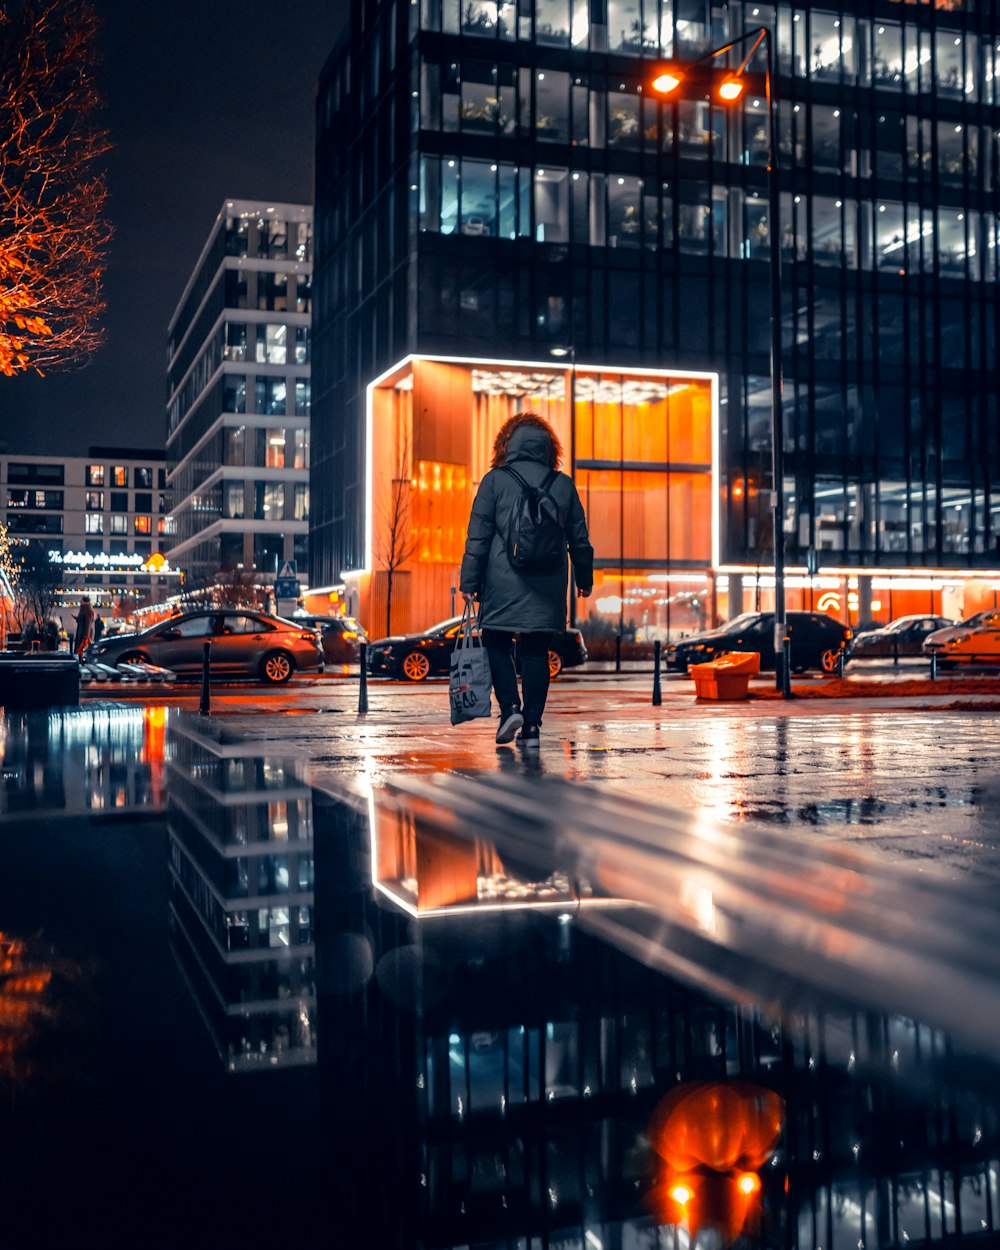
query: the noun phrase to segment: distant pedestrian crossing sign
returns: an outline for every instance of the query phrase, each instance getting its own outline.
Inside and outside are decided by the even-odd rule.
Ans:
[[[285,560],[280,564],[275,581],[293,581],[297,579],[297,568],[296,561],[292,560]]]

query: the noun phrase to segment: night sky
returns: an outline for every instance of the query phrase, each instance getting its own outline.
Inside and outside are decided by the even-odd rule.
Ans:
[[[347,0],[299,0],[288,6],[262,0],[168,0],[95,0],[102,19],[104,121],[113,145],[108,157],[109,215],[115,227],[104,287],[106,342],[84,369],[0,380],[0,449],[29,454],[84,455],[93,444],[162,448],[165,435],[166,328],[224,199],[261,197],[270,201],[311,202],[313,181],[313,110],[317,75],[346,21]]]

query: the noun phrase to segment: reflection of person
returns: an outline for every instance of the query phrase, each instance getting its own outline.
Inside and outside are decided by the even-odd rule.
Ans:
[[[539,746],[539,730],[549,687],[548,651],[554,632],[566,627],[567,571],[565,556],[557,568],[542,572],[523,572],[512,567],[507,552],[507,529],[522,489],[515,476],[502,470],[508,464],[531,486],[540,486],[559,465],[563,451],[552,427],[538,415],[526,412],[509,417],[496,436],[491,470],[483,477],[472,508],[459,586],[466,604],[476,597],[481,600],[481,624],[501,719],[495,741],[507,744],[520,729],[519,744],[530,749]],[[572,478],[558,472],[547,488],[557,507],[580,596],[589,596],[593,583],[593,554],[583,507]],[[514,635],[518,636],[523,692],[523,711],[514,664]]]
[[[93,641],[94,631],[94,613],[89,596],[84,595],[81,599],[78,614],[74,617],[76,624],[74,647],[75,653],[80,657],[89,644]]]

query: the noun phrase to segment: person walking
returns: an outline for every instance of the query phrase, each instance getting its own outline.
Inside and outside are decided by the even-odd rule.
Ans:
[[[76,622],[74,649],[77,656],[81,657],[89,644],[93,641],[94,627],[94,613],[89,596],[85,595],[81,598],[78,614],[74,618]]]
[[[567,609],[567,549],[580,597],[589,597],[593,586],[593,555],[584,510],[572,478],[557,471],[563,455],[559,440],[549,423],[534,413],[520,412],[507,419],[495,438],[491,469],[482,479],[472,507],[460,576],[460,591],[466,603],[480,599],[480,623],[499,711],[498,745],[517,739],[522,748],[538,748],[541,724],[549,687],[548,651],[554,632],[565,628]],[[520,504],[525,486],[544,489],[554,502],[561,528],[562,555],[544,570],[518,568],[512,560],[508,540],[514,515]],[[514,659],[515,636],[518,642],[522,679],[523,702],[519,695]]]

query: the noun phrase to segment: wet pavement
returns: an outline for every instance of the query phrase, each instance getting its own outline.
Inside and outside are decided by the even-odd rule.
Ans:
[[[169,707],[90,700],[76,712],[0,720],[0,1133],[8,1188],[31,1207],[33,1233],[8,1232],[4,1245],[44,1245],[45,1194],[82,1190],[82,1226],[164,1232],[174,1219],[190,1233],[195,1191],[212,1190],[198,1228],[283,1229],[343,1246],[531,1250],[743,1245],[827,1249],[925,1244],[998,1245],[1000,1221],[1000,996],[993,887],[1000,875],[996,719],[991,711],[879,700],[700,706],[678,687],[655,709],[637,682],[564,684],[554,690],[537,762],[493,744],[491,724],[444,725],[445,689],[372,686],[368,715],[358,716],[355,690],[336,686],[280,699],[220,691],[208,718]]]

